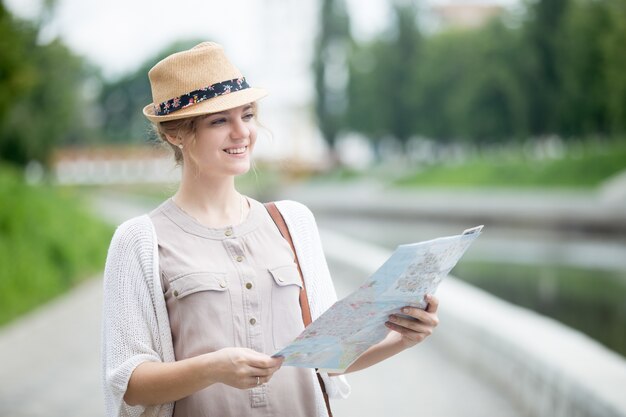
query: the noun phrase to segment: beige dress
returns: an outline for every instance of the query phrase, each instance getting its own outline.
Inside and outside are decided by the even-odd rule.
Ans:
[[[199,223],[169,199],[149,215],[156,229],[159,250],[161,277],[172,333],[175,357],[179,360],[228,347],[244,347],[271,355],[294,339],[303,329],[299,299],[301,282],[294,260],[293,253],[262,204],[250,198],[250,211],[248,217],[242,224],[223,228],[209,228]],[[174,417],[209,416],[316,416],[314,385],[317,381],[312,370],[289,367],[284,367],[275,373],[270,382],[249,390],[241,390],[222,384],[215,384],[176,402],[174,412]]]

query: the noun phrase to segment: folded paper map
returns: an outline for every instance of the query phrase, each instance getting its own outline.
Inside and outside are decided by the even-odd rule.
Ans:
[[[426,294],[434,294],[439,283],[450,271],[482,230],[482,225],[468,230],[459,235],[439,238],[428,241],[398,246],[386,262],[354,292],[336,303],[312,323],[290,344],[274,354],[285,358],[283,366],[314,368],[329,372],[342,372],[366,350],[383,339],[389,331],[384,324],[392,313],[401,315],[400,309],[405,306],[413,306],[424,309],[426,305],[424,298]]]

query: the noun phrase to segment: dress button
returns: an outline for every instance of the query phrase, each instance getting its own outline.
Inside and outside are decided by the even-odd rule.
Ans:
[[[255,325],[256,324],[256,320],[255,318],[251,318],[249,321],[249,322],[251,325]]]
[[[232,229],[228,228],[230,229],[228,229],[224,232],[225,236],[231,236],[233,233]]]
[[[177,290],[174,290],[173,293],[174,297],[178,297],[179,294]]]
[[[223,281],[219,283],[219,286],[222,288],[226,288],[227,285],[225,281],[224,283]]]
[[[237,256],[236,259],[237,262],[242,262],[243,260],[243,256]]]
[[[247,289],[251,289],[253,287],[252,283],[249,282],[245,284],[245,285]]]

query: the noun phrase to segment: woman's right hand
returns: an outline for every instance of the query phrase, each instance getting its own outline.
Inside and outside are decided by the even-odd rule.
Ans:
[[[131,375],[124,398],[125,402],[130,405],[145,405],[160,404],[177,401],[211,385],[215,383],[223,383],[239,389],[249,389],[268,382],[283,363],[284,358],[273,358],[267,355],[245,348],[225,348],[220,350],[173,362],[157,362],[147,361],[138,365]]]
[[[206,355],[212,355],[211,361],[215,366],[211,369],[215,382],[219,382],[240,389],[249,389],[268,382],[276,371],[281,367],[284,358],[276,358],[245,348],[224,348]]]

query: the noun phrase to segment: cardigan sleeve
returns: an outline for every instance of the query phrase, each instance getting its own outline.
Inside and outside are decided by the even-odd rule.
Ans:
[[[302,204],[294,201],[285,200],[276,203],[284,218],[292,237],[304,278],[311,311],[312,319],[315,320],[337,301],[337,296],[324,253],[321,240],[315,219],[309,208]],[[326,388],[327,393],[330,398],[347,398],[352,391],[344,375],[330,376],[326,373],[320,372]]]
[[[157,316],[153,301],[154,293],[152,274],[153,274],[153,249],[154,240],[151,229],[135,219],[130,220],[118,227],[112,239],[107,258],[104,275],[102,331],[102,362],[104,393],[107,416],[139,416],[146,411],[145,415],[158,415],[160,407],[152,407],[130,406],[124,402],[123,398],[132,373],[139,364],[148,361],[163,362],[158,332]]]

